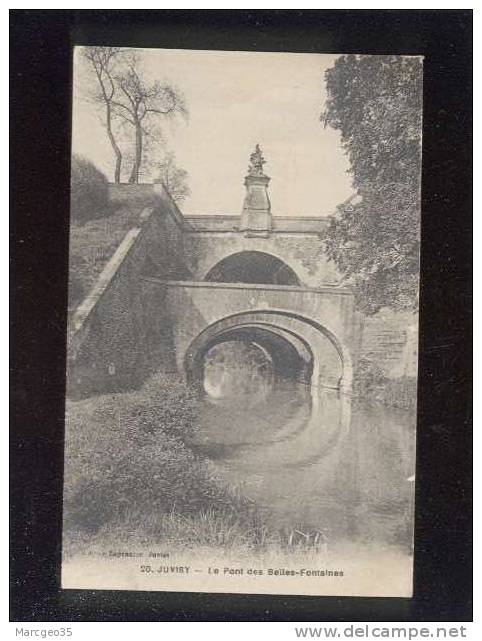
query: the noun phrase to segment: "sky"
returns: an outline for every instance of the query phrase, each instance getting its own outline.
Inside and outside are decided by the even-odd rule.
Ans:
[[[336,56],[320,54],[201,51],[160,49],[144,49],[142,53],[143,69],[147,78],[170,82],[183,92],[189,112],[189,119],[161,122],[167,150],[174,152],[177,164],[188,171],[191,196],[182,203],[181,209],[185,215],[222,214],[237,214],[241,212],[245,192],[244,179],[255,143],[259,143],[266,161],[265,172],[271,179],[269,190],[273,215],[295,216],[312,215],[326,216],[332,214],[336,206],[352,195],[348,161],[341,147],[338,132],[321,124],[320,117],[325,98],[324,73],[335,62]],[[98,111],[93,103],[85,99],[86,67],[78,63],[78,48],[74,69],[74,88],[72,138],[72,150],[91,160],[113,181],[114,157]]]

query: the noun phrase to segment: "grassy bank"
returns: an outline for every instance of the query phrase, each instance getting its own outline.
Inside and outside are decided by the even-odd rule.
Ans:
[[[125,185],[110,185],[108,199],[89,213],[86,219],[71,218],[70,236],[69,299],[69,310],[74,309],[87,294],[95,283],[101,272],[118,247],[128,231],[139,224],[140,215],[145,207],[153,206],[156,202],[155,195],[149,191]],[[116,194],[115,187],[126,188]],[[136,187],[148,187],[148,185],[139,185]]]
[[[187,546],[199,545],[233,547],[263,545],[275,534],[267,532],[252,504],[226,485],[209,462],[194,452],[188,444],[197,426],[197,398],[177,377],[156,374],[139,391],[98,396],[68,403],[66,422],[66,448],[64,502],[65,548],[70,554],[77,550],[132,541],[150,543],[182,543]]]

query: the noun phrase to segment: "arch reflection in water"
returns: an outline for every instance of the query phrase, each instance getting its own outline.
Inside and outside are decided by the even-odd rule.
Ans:
[[[272,359],[268,351],[261,345],[252,341],[240,339],[236,340],[226,340],[216,344],[207,351],[204,356],[204,372],[203,383],[204,389],[210,398],[219,400],[224,399],[230,399],[231,403],[247,404],[255,404],[266,398],[273,388],[275,373]]]
[[[309,319],[285,311],[267,309],[237,313],[218,320],[209,325],[192,340],[183,355],[183,365],[187,380],[194,385],[202,387],[203,371],[203,358],[207,351],[216,344],[231,338],[237,340],[242,339],[262,345],[270,354],[277,373],[281,378],[289,378],[309,384],[313,387],[326,387],[332,389],[351,389],[353,366],[346,346],[337,339],[329,329]]]
[[[407,480],[413,473],[413,419],[407,413],[353,401],[349,397],[333,390],[323,390],[315,403],[310,390],[306,385],[285,379],[277,382],[263,398],[254,404],[242,403],[227,397],[216,403],[203,401],[200,416],[201,429],[196,436],[195,447],[207,455],[223,477],[258,506],[267,522],[274,528],[289,530],[298,526],[302,531],[323,530],[333,545],[359,542],[395,545],[409,549],[411,544],[411,487]]]
[[[253,404],[267,398],[268,394],[281,382],[287,380],[301,381],[308,384],[311,380],[313,365],[312,353],[300,339],[283,329],[258,325],[244,324],[234,327],[229,327],[211,335],[198,350],[187,371],[189,380],[213,399],[230,398],[232,402],[247,403]]]

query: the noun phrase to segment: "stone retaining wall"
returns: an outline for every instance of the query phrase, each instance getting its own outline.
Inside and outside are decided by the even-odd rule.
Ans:
[[[371,317],[367,317],[364,322],[364,328],[360,356],[376,365],[387,378],[398,378],[404,376],[417,376],[418,348],[418,316],[407,313],[383,312]]]
[[[141,215],[140,224],[130,230],[104,269],[91,292],[73,314],[69,330],[67,394],[76,397],[90,393],[136,387],[155,369],[175,370],[174,349],[172,343],[172,322],[168,317],[162,288],[154,288],[143,280],[146,275],[162,275],[167,278],[184,272],[185,268],[182,263],[183,248],[182,230],[177,209],[168,196],[159,188],[153,200],[153,206],[146,208]]]

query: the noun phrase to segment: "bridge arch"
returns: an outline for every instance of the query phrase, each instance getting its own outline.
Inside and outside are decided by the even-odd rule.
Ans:
[[[227,255],[211,266],[205,275],[204,280],[210,282],[241,283],[294,286],[300,286],[301,282],[295,270],[285,261],[272,253],[262,251],[244,250]]]
[[[207,352],[215,345],[224,341],[235,339],[242,339],[261,344],[271,355],[279,372],[290,371],[295,372],[296,378],[314,387],[325,387],[339,389],[350,389],[353,375],[351,360],[348,350],[327,328],[312,320],[293,313],[276,310],[257,310],[236,313],[214,322],[201,331],[191,342],[185,352],[183,361],[186,377],[191,382],[199,382],[203,375],[203,359]]]

